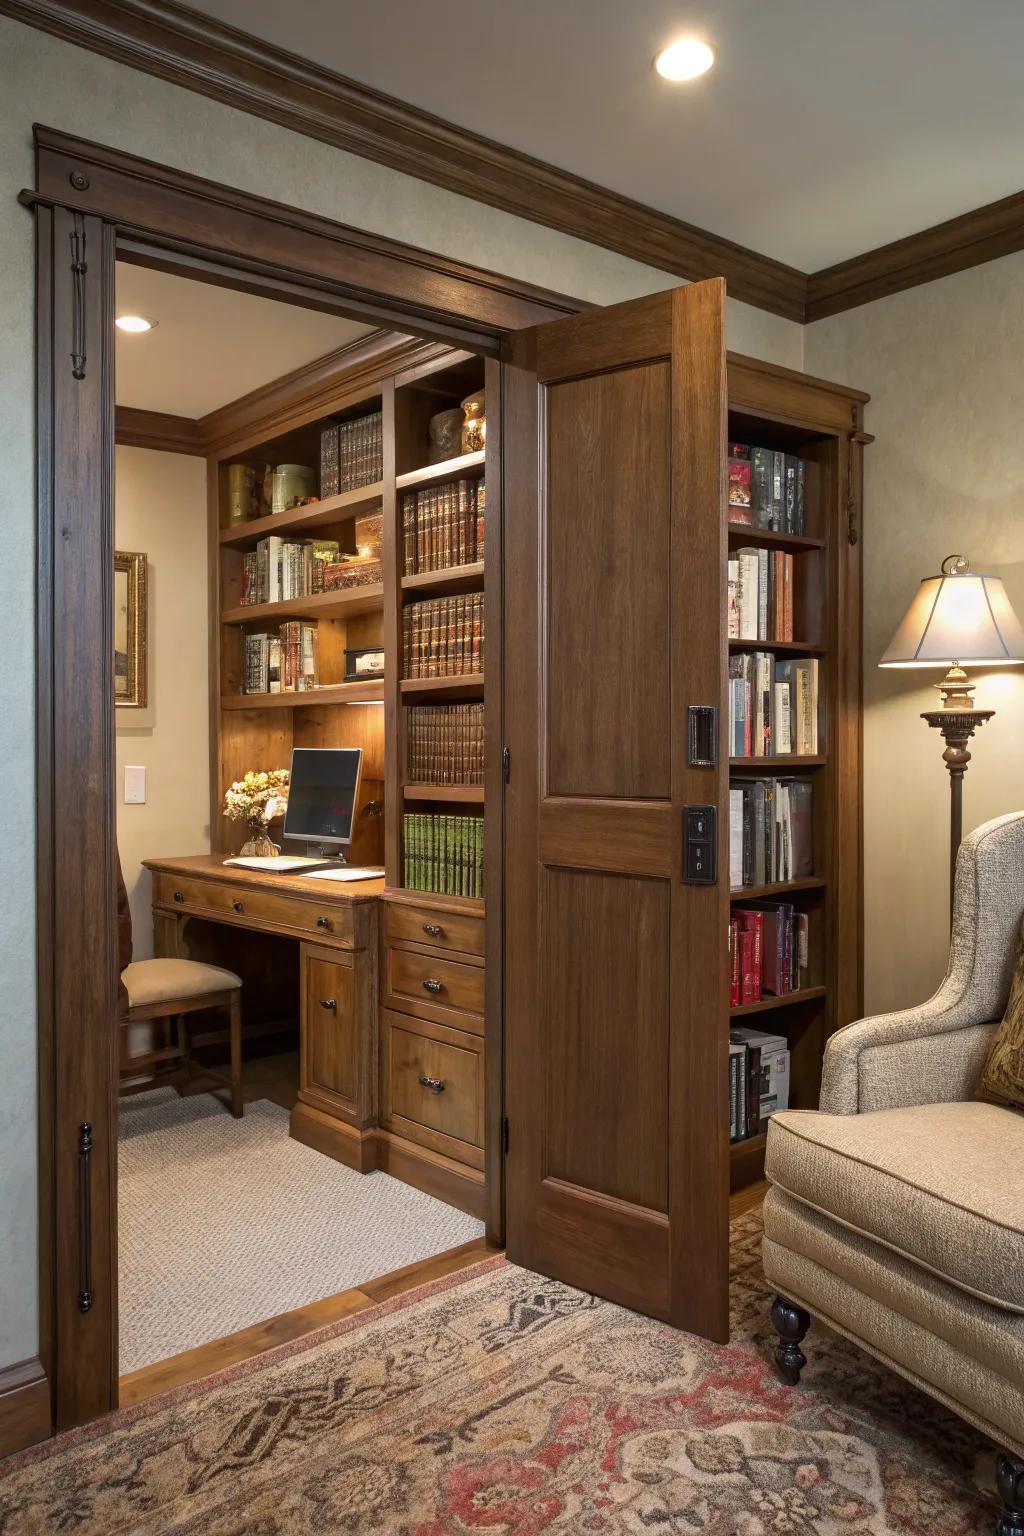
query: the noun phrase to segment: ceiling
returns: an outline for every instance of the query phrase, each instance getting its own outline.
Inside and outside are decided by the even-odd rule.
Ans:
[[[412,0],[370,5],[361,0],[191,0],[196,9],[321,65],[639,201],[806,271],[817,270],[1020,190],[1024,183],[1024,94],[1018,86],[1024,46],[1023,0],[674,0],[482,0],[443,7]],[[716,68],[695,83],[672,86],[655,75],[650,60],[663,43],[688,32],[704,37],[717,50]]]
[[[138,335],[116,331],[115,390],[118,405],[197,418],[370,332],[375,327],[120,262],[116,263],[116,314],[138,314],[158,323],[152,331]]]

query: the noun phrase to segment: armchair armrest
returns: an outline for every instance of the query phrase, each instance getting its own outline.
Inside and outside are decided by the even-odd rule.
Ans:
[[[830,1040],[825,1053],[820,1108],[828,1113],[847,1114],[968,1098],[973,1091],[986,1058],[993,1030],[1005,1009],[1024,906],[1024,813],[1015,813],[984,824],[962,842],[957,862],[953,927],[948,968],[944,980],[931,1000],[915,1008],[869,1018],[840,1029]]]

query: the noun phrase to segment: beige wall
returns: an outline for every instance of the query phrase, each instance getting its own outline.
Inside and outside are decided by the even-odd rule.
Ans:
[[[866,451],[864,549],[866,1000],[869,1012],[926,999],[943,975],[947,937],[948,777],[941,761],[942,740],[918,716],[936,704],[933,673],[878,671],[877,663],[920,577],[936,571],[947,553],[966,552],[975,568],[1000,574],[1018,614],[1024,620],[1024,457],[1020,448],[1024,397],[1024,254],[1018,254],[814,324],[806,330],[806,369],[871,392],[866,424],[877,440]],[[1024,668],[1006,668],[979,677],[978,706],[996,708],[996,717],[978,732],[964,786],[965,829],[1024,806]]]
[[[0,893],[0,930],[4,935],[3,984],[0,988],[0,1054],[5,1066],[0,1121],[0,1365],[35,1354],[37,1345],[36,1104],[34,908],[33,670],[26,653],[34,624],[33,215],[15,205],[18,191],[33,184],[32,123],[38,122],[373,231],[601,304],[672,286],[677,278],[324,146],[0,17],[0,462],[5,467],[4,600],[0,607],[0,654],[26,662],[0,668],[0,756],[5,782],[5,877]],[[730,301],[729,346],[797,368],[802,364],[802,327]]]
[[[118,845],[133,919],[133,958],[152,956],[151,878],[140,862],[150,856],[209,852],[209,781],[208,664],[205,460],[189,456],[118,447],[115,468],[115,537],[117,549],[146,554],[148,562],[148,701],[145,710],[116,710],[116,795]],[[146,771],[146,804],[124,804],[124,765],[142,765]]]

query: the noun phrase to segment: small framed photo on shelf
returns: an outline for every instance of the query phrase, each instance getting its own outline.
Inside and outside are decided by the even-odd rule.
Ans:
[[[145,708],[147,703],[147,556],[141,553],[115,552],[114,561],[114,694],[116,707]]]
[[[382,678],[384,674],[384,665],[385,657],[383,648],[379,646],[345,649],[346,663],[345,681],[350,682]]]

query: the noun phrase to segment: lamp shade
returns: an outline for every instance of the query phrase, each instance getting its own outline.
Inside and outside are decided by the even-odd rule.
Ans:
[[[995,665],[1024,662],[1024,631],[1007,597],[1002,580],[991,575],[971,572],[964,556],[944,560],[941,574],[923,579],[879,664],[885,667],[932,667],[956,663]]]

